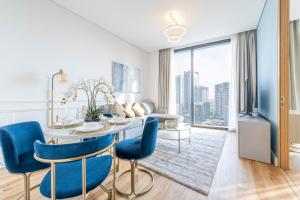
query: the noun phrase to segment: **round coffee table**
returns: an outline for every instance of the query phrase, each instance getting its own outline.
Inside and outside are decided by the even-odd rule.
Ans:
[[[177,140],[178,142],[178,153],[182,152],[181,151],[181,140],[185,139],[189,139],[189,145],[191,141],[191,127],[189,124],[183,123],[179,123],[177,126],[173,127],[165,127],[165,128],[160,130],[159,138],[163,139],[172,140]],[[183,132],[187,132],[188,130],[188,134],[187,134]]]

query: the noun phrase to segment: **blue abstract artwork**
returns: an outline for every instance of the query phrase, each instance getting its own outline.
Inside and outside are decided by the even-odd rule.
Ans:
[[[116,92],[133,93],[139,93],[140,91],[140,69],[138,68],[129,67],[129,66],[115,62],[113,62],[112,65],[112,83],[114,87],[114,91]]]

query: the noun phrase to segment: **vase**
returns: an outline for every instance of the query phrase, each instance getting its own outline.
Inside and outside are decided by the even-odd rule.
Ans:
[[[87,122],[99,122],[100,120],[99,116],[92,116],[94,117],[89,116],[85,116],[85,117],[84,121]]]

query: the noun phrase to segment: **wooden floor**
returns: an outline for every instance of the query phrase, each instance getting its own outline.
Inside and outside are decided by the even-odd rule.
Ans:
[[[235,133],[228,133],[223,152],[219,162],[212,186],[209,195],[205,196],[170,180],[154,173],[155,183],[151,191],[145,195],[135,199],[150,200],[182,200],[213,199],[220,200],[225,199],[232,200],[236,199],[251,200],[257,199],[286,200],[299,199],[300,195],[300,154],[291,153],[291,170],[284,171],[274,166],[248,160],[238,159],[237,148],[237,138]],[[23,182],[20,176],[8,174],[4,169],[0,169],[0,199],[13,199],[21,193],[23,188]],[[107,199],[106,195],[101,189],[96,189],[89,194],[88,199],[97,200]],[[40,194],[38,189],[34,189],[31,194],[31,199],[35,200],[44,199]],[[41,181],[43,173],[32,176],[32,181],[33,185]],[[124,179],[120,181],[120,186],[124,189],[130,187],[129,179]],[[149,181],[146,176],[141,175],[137,178],[143,186]],[[121,171],[130,166],[124,161],[121,164]],[[202,131],[211,131],[213,130],[197,129],[197,132]],[[111,184],[111,180],[107,180],[107,184]],[[125,199],[118,196],[117,199]]]

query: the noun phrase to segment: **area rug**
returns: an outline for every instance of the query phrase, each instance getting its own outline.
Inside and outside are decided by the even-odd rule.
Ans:
[[[208,195],[220,157],[222,152],[226,137],[226,132],[218,131],[203,133],[192,132],[191,144],[189,144],[188,139],[181,141],[181,153],[178,153],[178,144],[177,140],[169,140],[158,138],[156,149],[153,155],[138,162],[140,165],[190,188],[203,194]]]

